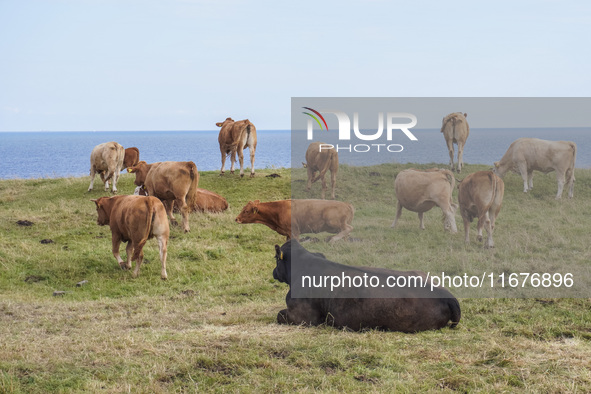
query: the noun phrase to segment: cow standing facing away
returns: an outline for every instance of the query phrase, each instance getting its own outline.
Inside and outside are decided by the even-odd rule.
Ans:
[[[97,225],[109,225],[112,233],[112,251],[114,256],[122,269],[131,269],[131,262],[136,260],[136,267],[133,273],[134,278],[138,278],[143,258],[143,248],[147,240],[156,237],[159,247],[160,260],[162,265],[161,272],[161,279],[167,279],[166,265],[167,253],[167,245],[169,237],[169,226],[164,207],[160,200],[154,197],[148,197],[131,195],[104,197],[90,201],[95,202],[98,216]],[[126,253],[127,253],[126,262],[120,257],[119,250],[121,242],[127,242]]]
[[[326,172],[330,169],[331,175],[331,195],[332,199],[335,199],[336,176],[338,171],[339,164],[337,151],[330,145],[319,142],[312,142],[309,146],[306,152],[306,163],[302,163],[307,170],[308,179],[306,191],[310,191],[312,184],[321,178],[322,182],[322,187],[321,198],[324,199],[327,188],[325,177]],[[315,177],[314,176],[316,172],[320,173]]]
[[[120,172],[126,168],[136,165],[139,161],[139,150],[135,147],[125,149],[119,144],[115,142],[107,142],[94,147],[91,153],[90,162],[90,174],[91,180],[88,191],[92,192],[96,173],[99,174],[105,186],[105,191],[109,191],[109,180],[112,180],[112,192],[117,194],[117,188],[116,186]]]
[[[185,162],[167,161],[148,164],[144,161],[140,161],[137,165],[129,168],[128,171],[136,174],[135,186],[144,186],[148,195],[156,197],[163,201],[166,207],[166,211],[170,220],[173,225],[179,225],[173,215],[173,210],[174,202],[180,208],[182,219],[182,227],[185,232],[189,232],[190,228],[188,223],[189,207],[194,207],[197,194],[199,175],[196,165],[191,161]]]
[[[574,185],[575,177],[574,172],[577,148],[575,143],[570,141],[550,141],[533,138],[520,138],[512,143],[500,161],[494,163],[493,171],[502,178],[507,171],[513,171],[521,175],[524,185],[524,193],[533,188],[533,171],[536,170],[545,173],[556,171],[556,176],[558,184],[558,188],[556,199],[560,199],[566,182],[569,188],[568,197],[572,198],[574,194]]]
[[[228,117],[224,122],[219,122],[215,124],[221,128],[218,138],[220,148],[222,165],[220,175],[224,174],[225,163],[227,155],[231,154],[231,174],[233,174],[237,153],[239,158],[240,168],[240,176],[243,177],[244,173],[243,163],[244,159],[243,150],[249,148],[251,164],[251,172],[250,177],[254,177],[255,173],[254,167],[255,155],[257,140],[256,128],[248,119],[239,121],[235,121]]]
[[[236,219],[237,224],[258,223],[263,224],[289,239],[293,238],[298,239],[301,234],[327,232],[337,234],[329,239],[330,244],[349,235],[353,228],[351,224],[354,216],[354,209],[352,205],[344,202],[319,200],[305,200],[283,200],[270,202],[250,201],[243,209]]]
[[[458,205],[452,202],[452,195],[455,184],[455,179],[451,171],[442,169],[432,169],[423,171],[412,169],[402,170],[397,176],[394,183],[397,200],[397,208],[396,217],[391,226],[394,229],[402,213],[402,207],[417,213],[420,221],[420,228],[424,230],[423,215],[435,206],[441,207],[444,217],[444,229],[453,233],[457,233],[457,226],[455,220],[455,213]]]
[[[463,219],[465,234],[465,242],[469,244],[469,232],[470,224],[474,218],[478,218],[477,228],[478,232],[478,240],[482,242],[482,228],[486,229],[488,236],[487,240],[484,245],[485,248],[491,248],[495,246],[492,237],[495,225],[496,218],[500,211],[504,193],[504,184],[503,180],[491,171],[479,171],[469,175],[460,182],[458,186],[459,190],[458,196],[461,215]]]
[[[453,143],[457,144],[458,149],[457,168],[457,172],[460,173],[463,166],[463,150],[470,131],[468,123],[466,119],[467,115],[466,113],[456,112],[457,113],[452,113],[443,118],[441,131],[444,135],[448,149],[450,158],[450,168],[453,172],[456,167],[454,164],[454,150]]]
[[[319,254],[309,252],[296,241],[291,239],[281,247],[276,244],[276,267],[273,271],[273,278],[289,285],[290,289],[286,297],[287,308],[280,311],[277,316],[278,324],[315,325],[325,324],[340,328],[346,327],[352,330],[376,329],[405,332],[409,333],[443,328],[451,321],[450,329],[454,327],[460,322],[461,312],[459,302],[448,290],[438,287],[431,289],[426,274],[417,271],[411,272],[396,271],[380,268],[353,267],[330,261]],[[331,292],[331,297],[319,298],[310,297],[300,298],[292,298],[293,287],[304,289],[304,277],[296,272],[327,278],[362,277],[366,275],[378,277],[382,283],[403,276],[407,278],[408,287],[380,287],[352,288],[345,285]],[[425,280],[426,287],[417,284],[411,280]],[[292,270],[292,264],[297,264],[297,270]]]

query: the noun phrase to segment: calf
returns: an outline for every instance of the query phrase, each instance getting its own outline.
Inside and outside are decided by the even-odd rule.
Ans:
[[[307,170],[308,179],[306,191],[310,191],[312,184],[313,183],[320,179],[322,180],[322,187],[321,198],[324,199],[327,188],[325,177],[326,172],[330,169],[331,175],[331,195],[332,199],[335,199],[336,176],[338,171],[339,164],[337,151],[330,145],[319,142],[312,142],[309,146],[306,152],[306,163],[302,163]],[[317,177],[313,176],[318,172]]]
[[[199,177],[196,166],[192,161],[184,162],[167,161],[148,164],[144,161],[140,161],[137,165],[129,168],[128,171],[136,174],[135,182],[136,186],[144,186],[148,196],[154,196],[165,202],[166,211],[170,220],[173,225],[179,225],[173,215],[173,207],[174,203],[180,208],[182,219],[182,227],[185,232],[189,232],[190,228],[188,223],[189,207],[194,206],[196,202]]]
[[[450,292],[443,288],[435,287],[431,290],[430,284],[424,273],[395,271],[386,269],[355,267],[348,266],[327,260],[322,254],[308,252],[296,240],[287,241],[282,247],[275,245],[276,253],[276,267],[273,272],[274,279],[289,285],[290,289],[286,297],[287,308],[280,311],[277,316],[278,324],[315,325],[326,324],[340,328],[348,328],[352,330],[378,329],[411,333],[426,330],[439,329],[446,326],[451,320],[451,328],[455,327],[460,322],[461,312],[459,302]],[[405,276],[409,285],[405,287],[368,287],[364,289],[338,288],[327,298],[292,298],[292,289],[297,288],[304,289],[304,277],[301,273],[317,275],[322,277],[333,276],[363,277],[367,275],[378,277],[381,283],[387,283],[387,278]],[[426,280],[427,286],[419,286],[416,281]],[[292,261],[297,270],[292,272]]]
[[[574,172],[577,148],[575,143],[570,141],[550,141],[533,138],[520,138],[512,143],[500,161],[494,163],[493,172],[502,178],[509,170],[519,173],[523,179],[524,193],[533,188],[533,171],[535,170],[547,173],[555,170],[558,185],[558,189],[556,199],[560,199],[562,194],[565,183],[568,183],[569,192],[567,197],[572,198],[574,194],[574,185],[575,177]]]
[[[420,228],[424,229],[423,217],[424,213],[436,206],[440,207],[444,216],[444,229],[453,233],[457,233],[457,226],[455,220],[455,213],[458,206],[452,200],[452,194],[455,183],[455,179],[452,172],[448,170],[432,169],[423,171],[412,169],[402,170],[397,176],[394,183],[397,200],[397,210],[396,217],[391,226],[394,229],[402,213],[402,207],[417,213],[420,221]]]
[[[114,256],[122,269],[131,269],[131,262],[136,260],[136,267],[132,276],[135,278],[139,276],[140,268],[143,258],[143,248],[147,240],[156,237],[159,247],[160,260],[162,265],[161,272],[161,279],[167,279],[166,265],[167,251],[167,245],[169,237],[169,226],[163,204],[157,198],[131,195],[104,197],[91,200],[95,202],[98,216],[97,225],[109,225],[112,233],[112,251]],[[128,261],[123,261],[119,254],[120,242],[127,242],[126,252]]]
[[[469,175],[460,182],[458,186],[459,190],[458,198],[465,231],[465,242],[469,244],[469,232],[470,224],[474,218],[478,218],[477,228],[478,232],[478,240],[482,242],[482,229],[485,228],[488,234],[488,238],[484,245],[485,248],[491,248],[495,246],[492,237],[495,225],[495,221],[500,211],[504,193],[504,184],[503,180],[491,171],[479,171]]]
[[[283,200],[271,202],[250,201],[243,209],[236,219],[236,223],[259,223],[267,226],[282,235],[286,236],[288,240],[292,238],[298,239],[301,234],[327,232],[337,234],[329,239],[331,243],[339,240],[349,235],[353,228],[351,224],[354,216],[354,209],[352,205],[347,203],[336,201],[315,200]]]

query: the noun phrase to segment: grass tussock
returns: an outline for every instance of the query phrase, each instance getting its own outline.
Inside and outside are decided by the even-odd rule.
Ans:
[[[426,391],[543,392],[591,392],[591,303],[589,298],[558,298],[551,291],[534,298],[461,298],[462,320],[457,328],[408,335],[370,330],[359,334],[329,327],[288,327],[275,324],[276,313],[283,308],[287,287],[272,279],[274,247],[285,239],[263,225],[238,225],[233,220],[249,200],[267,201],[295,197],[319,198],[319,184],[308,194],[303,190],[305,174],[294,169],[292,186],[290,170],[260,170],[253,179],[207,172],[201,174],[200,186],[225,196],[231,207],[222,214],[191,214],[191,232],[185,235],[179,227],[172,228],[168,260],[169,281],[160,281],[157,242],[149,240],[144,250],[147,260],[138,279],[119,269],[111,253],[110,229],[97,226],[95,208],[89,200],[106,194],[98,187],[87,194],[88,178],[0,180],[0,393],[86,392],[154,392],[239,391],[256,392],[313,391],[348,392]],[[444,233],[438,208],[425,214],[425,231],[419,231],[416,214],[405,211],[397,229],[389,229],[395,214],[394,175],[408,165],[385,165],[368,168],[342,167],[339,173],[338,198],[356,205],[353,236],[357,242],[312,243],[307,246],[341,262],[358,265],[386,264],[392,268],[434,270],[443,266],[457,272],[488,270],[515,272],[523,266],[531,271],[559,270],[566,265],[589,277],[588,230],[591,226],[591,171],[578,169],[574,200],[554,201],[556,183],[553,174],[535,174],[533,193],[523,195],[519,176],[506,175],[505,201],[495,230],[495,250],[485,250],[476,242],[474,222],[470,246],[463,243],[461,219],[457,214],[459,235]],[[118,186],[123,194],[133,192],[133,176],[124,173]],[[484,167],[466,166],[466,174]],[[32,222],[30,226],[17,225],[19,220]],[[264,177],[275,171],[281,178]],[[61,296],[52,296],[55,290],[66,292]]]

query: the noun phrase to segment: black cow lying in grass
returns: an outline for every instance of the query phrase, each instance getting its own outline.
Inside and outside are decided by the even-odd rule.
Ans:
[[[452,328],[458,324],[461,314],[458,300],[447,289],[435,287],[432,292],[430,284],[425,287],[405,287],[369,286],[360,288],[340,287],[330,292],[328,298],[292,298],[292,289],[298,285],[300,291],[311,291],[301,286],[306,283],[305,277],[314,275],[318,278],[336,277],[341,278],[345,276],[362,278],[365,274],[369,277],[379,278],[380,284],[385,284],[388,277],[394,278],[401,277],[403,283],[412,277],[426,279],[426,275],[418,271],[394,271],[389,269],[348,266],[329,261],[321,253],[310,253],[295,240],[289,240],[281,247],[275,245],[277,265],[273,272],[273,278],[289,285],[290,289],[286,297],[287,308],[278,312],[277,321],[281,324],[302,324],[317,325],[324,324],[341,328],[347,327],[352,330],[377,329],[406,332],[414,332],[443,328],[451,321]],[[292,277],[292,261],[298,265],[297,276]],[[330,291],[331,284],[329,280],[325,292]],[[374,279],[371,284],[376,285],[378,279]]]

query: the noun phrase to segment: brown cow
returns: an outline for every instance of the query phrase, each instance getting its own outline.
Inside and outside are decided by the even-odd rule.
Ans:
[[[412,169],[402,170],[397,176],[394,183],[397,200],[397,210],[396,217],[391,226],[394,229],[402,213],[402,207],[417,213],[420,221],[420,228],[424,230],[423,216],[425,212],[436,206],[440,207],[444,215],[444,229],[453,233],[457,233],[457,226],[455,220],[455,213],[458,205],[452,202],[452,196],[455,180],[452,171],[441,169],[432,169],[423,171]]]
[[[504,193],[504,183],[501,178],[496,175],[491,171],[479,171],[469,175],[460,182],[458,186],[459,190],[458,196],[461,215],[463,219],[465,232],[465,242],[469,244],[469,232],[470,224],[474,218],[478,218],[477,231],[478,229],[478,240],[482,242],[482,229],[485,228],[488,234],[488,238],[484,245],[485,248],[491,248],[495,246],[492,237],[495,225],[495,221],[500,211]]]
[[[524,193],[533,188],[533,171],[535,170],[547,173],[555,170],[558,184],[558,188],[556,199],[561,198],[565,182],[568,183],[569,190],[568,197],[572,198],[574,194],[574,183],[575,179],[574,172],[577,148],[575,143],[570,141],[550,141],[533,138],[520,138],[512,143],[500,161],[494,163],[493,171],[502,178],[509,170],[519,173],[524,181]]]
[[[308,179],[306,191],[310,191],[312,184],[313,183],[320,179],[322,180],[322,189],[321,198],[324,199],[327,188],[325,177],[326,172],[330,169],[331,175],[331,193],[332,199],[335,199],[336,176],[338,171],[338,154],[332,145],[319,142],[312,142],[309,146],[306,152],[306,163],[302,163],[307,170]],[[315,177],[314,176],[316,172],[320,173]]]
[[[206,189],[198,188],[197,191],[197,197],[195,201],[195,205],[189,208],[189,212],[203,212],[218,213],[224,211],[228,208],[227,200],[223,197]],[[147,192],[143,186],[137,186],[134,195],[147,195]],[[173,211],[175,214],[181,211],[175,203]],[[165,206],[169,203],[166,201]]]
[[[222,164],[220,176],[224,174],[225,161],[228,154],[231,154],[231,174],[234,174],[234,167],[236,159],[236,154],[238,154],[240,165],[240,176],[243,177],[244,173],[243,163],[244,159],[243,150],[249,148],[251,163],[251,172],[250,177],[254,177],[255,173],[254,166],[256,146],[257,146],[257,138],[255,126],[247,119],[239,121],[235,121],[228,117],[224,122],[219,122],[215,124],[221,128],[218,138],[221,154]]]
[[[444,135],[448,149],[450,158],[450,168],[453,172],[455,168],[454,161],[454,150],[453,143],[457,144],[458,148],[457,171],[459,174],[463,166],[463,150],[470,131],[468,123],[466,119],[467,115],[466,113],[456,112],[457,113],[452,113],[443,118],[441,131]]]
[[[137,164],[139,160],[139,150],[135,147],[125,149],[119,144],[115,142],[108,142],[97,145],[92,149],[90,160],[90,173],[91,181],[88,190],[89,192],[93,190],[93,186],[96,173],[99,174],[105,186],[105,191],[109,191],[109,180],[113,179],[112,192],[117,194],[117,189],[116,185],[120,172],[126,168],[130,167]]]
[[[258,223],[263,224],[282,235],[286,236],[288,240],[292,238],[298,239],[301,234],[327,232],[337,234],[329,239],[331,243],[339,240],[349,235],[353,228],[351,224],[354,216],[354,209],[352,205],[344,202],[307,199],[302,200],[283,200],[270,202],[250,201],[243,209],[236,219],[236,222],[244,224],[249,223]]]
[[[166,267],[167,247],[169,236],[169,226],[164,207],[160,200],[154,197],[134,196],[122,196],[106,197],[90,200],[95,202],[98,214],[97,225],[109,225],[112,233],[112,251],[114,256],[122,269],[131,269],[132,260],[136,261],[136,268],[132,274],[134,278],[138,277],[143,258],[143,248],[147,240],[156,237],[159,247],[160,260],[162,265],[161,272],[161,279],[167,279]],[[128,242],[126,249],[127,261],[123,261],[119,254],[120,242]]]
[[[182,226],[185,233],[190,230],[188,222],[189,208],[195,205],[195,201],[197,197],[197,192],[199,177],[196,165],[191,161],[185,162],[167,161],[148,164],[144,161],[140,161],[137,165],[129,168],[128,171],[137,175],[134,183],[138,186],[144,186],[149,196],[154,196],[165,202],[170,200],[171,204],[165,204],[167,213],[173,225],[179,225],[173,215],[173,201],[180,207],[182,218]]]

